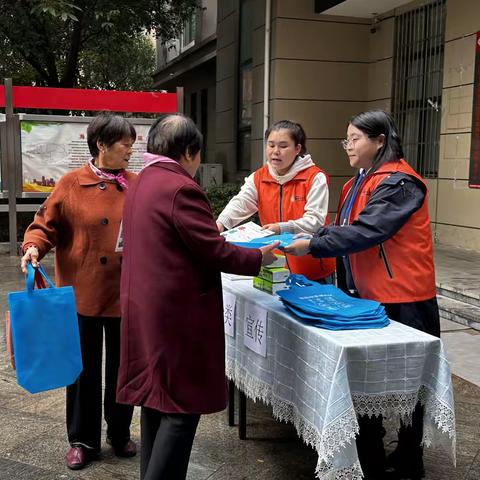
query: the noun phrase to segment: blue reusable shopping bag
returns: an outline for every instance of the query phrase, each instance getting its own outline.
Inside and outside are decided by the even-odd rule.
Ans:
[[[285,282],[289,288],[277,292],[285,306],[298,317],[312,325],[333,330],[341,330],[382,328],[388,325],[389,321],[383,306],[375,301],[356,298],[349,296],[333,285],[323,285],[309,280],[302,275],[291,274]]]
[[[35,393],[69,385],[75,382],[82,370],[82,360],[76,308],[73,289],[71,286],[56,288],[41,266],[37,268],[50,286],[44,289],[34,289],[35,270],[29,262],[27,266],[26,291],[8,293],[8,300],[15,358],[17,380],[18,384],[31,393]]]
[[[287,232],[277,235],[272,235],[264,237],[255,238],[247,242],[231,242],[237,245],[246,248],[259,248],[277,241],[281,242],[280,243],[277,249],[281,249],[292,243],[295,239],[292,233]]]

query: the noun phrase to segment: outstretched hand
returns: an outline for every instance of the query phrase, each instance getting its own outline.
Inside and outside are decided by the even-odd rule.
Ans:
[[[281,230],[279,224],[277,223],[272,223],[262,226],[262,230],[266,230],[267,229],[273,231],[275,235],[279,235],[281,234]]]
[[[262,254],[262,266],[266,266],[269,265],[274,262],[277,258],[273,251],[275,249],[280,245],[280,241],[276,241],[272,243],[259,248]]]
[[[294,241],[289,245],[284,248],[284,252],[296,256],[302,256],[306,255],[310,253],[310,239],[299,239]]]

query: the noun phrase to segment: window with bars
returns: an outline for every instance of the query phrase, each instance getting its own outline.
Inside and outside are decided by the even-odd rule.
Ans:
[[[398,124],[402,140],[406,160],[425,178],[436,178],[438,173],[443,73],[444,39],[446,8],[446,0],[436,0],[395,17],[395,24],[393,103],[393,114]]]

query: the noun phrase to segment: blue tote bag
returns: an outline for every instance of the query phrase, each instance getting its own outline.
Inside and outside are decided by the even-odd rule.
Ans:
[[[246,248],[260,248],[266,245],[270,245],[272,243],[276,241],[280,242],[278,249],[281,249],[291,244],[295,239],[295,235],[291,233],[286,232],[278,235],[272,235],[264,237],[254,238],[247,242],[231,242],[237,245]]]
[[[26,291],[8,293],[8,300],[15,358],[17,380],[18,384],[31,393],[35,393],[69,385],[75,382],[82,370],[82,360],[76,308],[73,289],[71,286],[56,288],[41,266],[37,268],[50,288],[40,289],[34,289],[35,269],[28,262],[26,280]]]
[[[333,285],[322,285],[316,282],[312,282],[302,275],[291,274],[286,281],[288,288],[277,293],[286,307],[298,317],[313,325],[332,330],[348,330],[382,328],[389,324],[389,320],[382,305],[375,301],[356,298],[349,296]]]

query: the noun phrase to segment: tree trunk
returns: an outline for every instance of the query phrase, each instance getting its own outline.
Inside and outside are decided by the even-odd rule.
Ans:
[[[62,78],[59,85],[64,88],[72,88],[76,86],[77,82],[78,64],[80,48],[81,48],[81,41],[83,26],[83,15],[79,15],[78,21],[73,22],[73,28],[70,40],[70,45]]]

